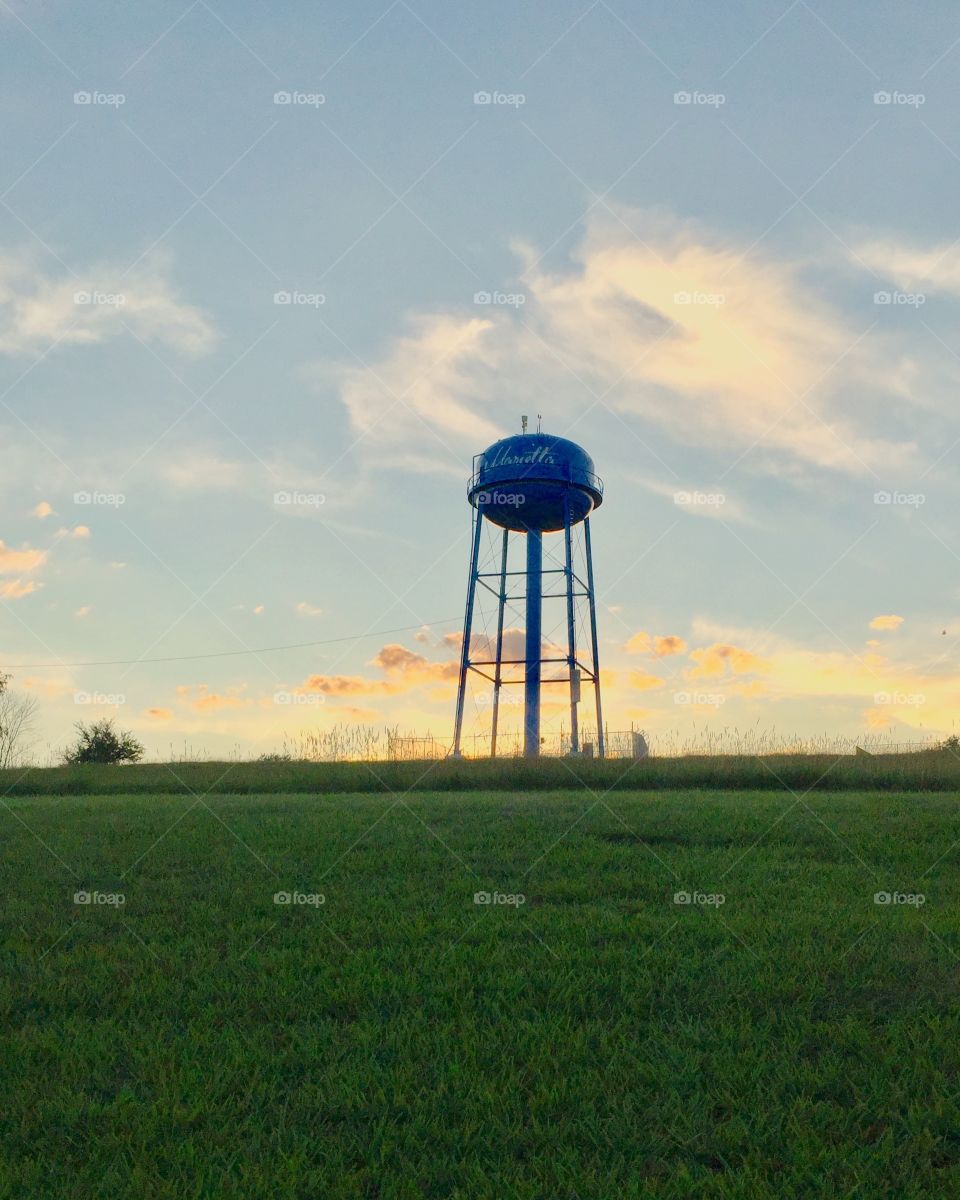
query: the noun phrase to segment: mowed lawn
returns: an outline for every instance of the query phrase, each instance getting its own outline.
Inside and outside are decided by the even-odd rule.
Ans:
[[[955,794],[584,793],[7,798],[0,809],[3,847],[0,1196],[25,1197],[447,1198],[485,1200],[647,1197],[917,1197],[960,1196],[960,806]],[[876,892],[923,896],[924,902],[876,904]],[[475,903],[475,893],[498,893],[524,903]],[[298,893],[310,902],[275,904],[278,892]],[[74,903],[74,892],[99,893],[90,904]]]

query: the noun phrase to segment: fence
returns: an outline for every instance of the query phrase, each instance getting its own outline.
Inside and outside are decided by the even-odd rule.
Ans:
[[[731,735],[724,737],[691,738],[682,743],[672,737],[659,737],[648,747],[649,740],[641,730],[604,730],[605,757],[620,759],[643,758],[650,752],[662,757],[688,756],[807,754],[830,755],[852,755],[860,751],[875,755],[915,753],[935,748],[938,743],[934,739],[912,742],[886,742],[879,738],[827,737],[806,739],[780,738],[767,734],[757,736]],[[394,761],[409,760],[436,760],[448,757],[452,751],[452,737],[420,736],[401,736],[389,733],[386,746],[387,758]],[[461,754],[468,759],[488,758],[491,754],[490,734],[475,734],[462,737]],[[563,757],[572,752],[568,732],[561,731],[541,738],[541,755],[548,757]],[[514,758],[523,756],[523,735],[518,732],[499,734],[497,742],[497,757]],[[580,754],[586,757],[597,756],[596,729],[585,729],[580,734]]]
[[[387,745],[387,757],[392,760],[433,760],[448,757],[452,751],[452,739],[432,736],[406,737],[390,735]],[[609,758],[629,758],[644,757],[647,752],[646,743],[640,730],[612,731],[604,729],[605,756]],[[461,738],[461,753],[466,758],[485,758],[491,756],[491,738],[489,734],[474,734]],[[569,733],[561,732],[544,736],[541,740],[541,755],[551,757],[562,757],[571,754],[571,743]],[[496,750],[497,757],[510,758],[523,757],[523,736],[519,733],[503,733],[498,736]],[[585,729],[580,732],[580,754],[585,757],[598,756],[596,730]]]

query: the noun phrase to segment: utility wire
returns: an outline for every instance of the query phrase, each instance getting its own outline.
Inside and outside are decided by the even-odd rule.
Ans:
[[[57,663],[4,664],[4,669],[40,669],[51,666],[80,667],[115,665],[136,665],[142,663],[151,663],[191,661],[305,648],[354,641],[456,622],[460,621],[461,617],[454,617],[355,635],[298,643],[286,644],[268,647],[199,654],[134,659]]]

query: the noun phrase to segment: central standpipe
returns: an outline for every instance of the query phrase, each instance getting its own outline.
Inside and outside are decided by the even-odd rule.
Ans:
[[[537,757],[540,752],[540,703],[542,624],[542,532],[530,529],[526,535],[526,596],[525,665],[524,757]]]

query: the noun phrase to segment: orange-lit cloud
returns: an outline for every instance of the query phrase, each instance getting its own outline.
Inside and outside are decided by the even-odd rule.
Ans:
[[[691,650],[689,658],[697,665],[685,672],[688,679],[718,679],[729,672],[735,675],[763,671],[767,665],[762,659],[747,650],[729,644],[715,643],[709,647]]]
[[[878,731],[888,728],[893,724],[894,718],[893,712],[888,708],[868,708],[864,713],[867,728]]]
[[[44,585],[31,580],[17,579],[0,584],[0,597],[7,599],[19,599],[34,592]]]
[[[687,648],[687,642],[682,638],[675,635],[664,635],[653,637],[647,632],[641,631],[631,636],[624,648],[627,653],[634,654],[647,654],[660,658],[684,653]]]
[[[390,695],[402,690],[398,684],[393,684],[386,680],[380,680],[357,676],[312,674],[293,690],[294,694],[303,695],[317,693],[331,696],[366,695]]]
[[[48,501],[42,501],[35,506],[31,513],[41,520],[53,514],[54,510]]]
[[[240,695],[246,689],[246,685],[238,685],[225,689],[223,693],[211,692],[209,686],[205,684],[197,685],[179,685],[176,689],[177,695],[190,707],[198,712],[209,712],[227,709],[238,709],[250,707],[253,703],[253,699]]]
[[[295,605],[295,610],[299,615],[311,617],[318,617],[322,615],[323,609],[312,605],[302,600]]]
[[[13,549],[0,540],[0,574],[18,574],[31,572],[43,564],[48,552],[26,546],[19,550]]]
[[[168,721],[172,719],[173,714],[171,709],[162,707],[155,707],[145,710],[145,715],[155,720],[162,721]]]
[[[898,629],[905,619],[901,616],[890,614],[886,615],[879,615],[873,618],[869,623],[869,628],[876,630],[891,631]]]
[[[642,691],[654,689],[662,685],[665,681],[661,678],[639,670],[632,670],[629,675],[629,682],[632,689]]]
[[[395,696],[428,684],[450,685],[457,678],[459,666],[456,660],[434,662],[396,642],[382,647],[370,662],[383,673],[385,679],[354,675],[335,675],[313,674],[292,690],[297,694],[319,693],[334,697],[357,695]]]

